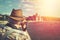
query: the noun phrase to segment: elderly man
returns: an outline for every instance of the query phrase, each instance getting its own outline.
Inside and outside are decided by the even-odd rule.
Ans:
[[[0,40],[31,40],[31,39],[26,30],[27,27],[25,26],[24,28],[25,22],[23,25],[23,22],[24,18],[22,14],[22,10],[20,9],[16,9],[18,10],[13,9],[11,15],[9,17],[8,23],[5,25],[0,25]]]

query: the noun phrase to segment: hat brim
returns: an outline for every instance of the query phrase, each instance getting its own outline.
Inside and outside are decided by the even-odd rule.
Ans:
[[[14,17],[10,16],[10,18],[11,18],[18,21],[20,20],[24,20],[24,17],[18,18],[19,17]]]

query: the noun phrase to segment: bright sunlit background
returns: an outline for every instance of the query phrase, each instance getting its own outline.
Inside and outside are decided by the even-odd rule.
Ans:
[[[60,0],[0,0],[0,14],[10,14],[12,9],[14,8],[15,9],[22,9],[23,10],[23,14],[26,16],[29,16],[34,14],[37,13],[42,16],[49,16],[56,17],[60,17]]]
[[[35,12],[36,12],[42,16],[49,16],[56,17],[60,17],[60,0],[37,0],[33,2],[35,5]]]

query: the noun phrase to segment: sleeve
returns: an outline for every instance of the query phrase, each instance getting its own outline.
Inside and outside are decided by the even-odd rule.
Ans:
[[[0,29],[0,40],[2,40],[5,34],[5,29],[1,28]]]

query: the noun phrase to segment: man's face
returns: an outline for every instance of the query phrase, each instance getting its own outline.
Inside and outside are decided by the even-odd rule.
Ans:
[[[20,23],[23,21],[19,20],[21,21],[14,20],[14,22],[15,24],[20,25]]]
[[[19,24],[23,21],[21,20],[17,21],[19,20],[9,19],[9,23],[10,21],[11,23],[21,25]]]

